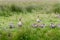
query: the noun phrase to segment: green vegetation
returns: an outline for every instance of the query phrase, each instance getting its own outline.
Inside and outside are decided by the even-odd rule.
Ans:
[[[60,3],[59,2],[55,2],[49,3],[51,2],[43,1],[45,2],[40,3],[42,2],[20,2],[19,4],[19,1],[17,5],[16,3],[6,4],[2,3],[4,4],[0,4],[0,40],[60,40],[60,28],[56,27],[57,28],[50,28],[50,23],[52,22],[56,24],[60,24],[60,18],[58,16],[60,13]],[[43,23],[47,25],[45,28],[39,28],[41,27],[34,28],[33,29],[32,24],[36,22],[36,19],[38,15],[39,15],[39,16],[42,21],[41,23]],[[18,27],[17,24],[18,24],[18,20],[21,16],[22,18],[23,26],[22,27]],[[13,22],[15,26],[15,28],[11,29],[9,27],[9,23],[12,22]]]
[[[14,14],[24,13],[29,12],[30,13],[36,11],[41,12],[45,13],[43,12],[48,13],[53,13],[51,12],[56,13],[60,13],[60,3],[58,3],[52,4],[54,3],[50,4],[51,3],[47,4],[48,3],[44,4],[38,4],[38,6],[36,2],[36,4],[32,3],[33,4],[22,5],[24,4],[19,5],[15,4],[12,4],[8,5],[10,4],[0,5],[0,16],[12,16]],[[18,12],[16,13],[14,13],[14,12]],[[11,12],[12,12],[13,12],[12,14]]]

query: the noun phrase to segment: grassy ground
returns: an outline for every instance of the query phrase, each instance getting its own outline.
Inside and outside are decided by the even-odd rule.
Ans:
[[[44,14],[43,12],[43,14],[32,12],[34,13],[22,14],[22,13],[18,15],[18,14],[12,16],[6,17],[2,16],[4,17],[0,17],[1,22],[0,20],[1,23],[5,22],[3,23],[7,25],[11,22],[13,22],[15,24],[19,23],[18,22],[18,20],[21,16],[22,18],[23,23],[27,25],[27,23],[29,27],[31,25],[29,24],[35,23],[38,15],[39,15],[39,16],[42,21],[41,23],[44,23],[48,25],[52,22],[56,24],[60,22],[60,18],[58,18],[58,14],[53,13],[49,14],[51,13],[47,14],[46,13]],[[2,24],[1,26],[3,26]],[[29,20],[28,21],[28,19],[29,19]]]
[[[58,0],[53,1],[55,0],[48,1],[50,0],[43,1],[45,0],[41,0],[39,1],[35,0],[31,1],[33,0],[29,1],[30,0],[23,1],[19,0],[21,1],[13,1],[1,0],[0,3],[0,40],[60,40],[60,27],[59,29],[56,25],[56,28],[50,28],[50,23],[53,23],[57,25],[58,24],[60,24],[60,18],[57,16],[60,15],[60,1]],[[47,25],[45,28],[39,28],[41,27],[34,28],[31,26],[33,23],[37,23],[36,22],[37,17],[38,15],[41,21],[41,25],[43,23]],[[19,21],[18,20],[21,16],[22,18],[23,26],[22,27],[18,27],[17,25]],[[10,30],[9,25],[12,21],[13,22],[15,27],[16,28],[11,29]]]
[[[60,35],[60,29],[59,31],[60,28],[51,29],[49,25],[50,25],[51,21],[52,22],[56,24],[59,24],[60,22],[60,18],[57,17],[58,14],[53,13],[49,14],[51,13],[47,14],[46,13],[40,14],[40,12],[35,13],[37,12],[32,12],[34,13],[23,14],[21,13],[18,15],[15,14],[15,15],[7,17],[0,17],[0,23],[1,21],[0,25],[1,24],[0,28],[1,26],[0,31],[2,32],[0,32],[2,37],[1,40],[60,40],[59,36],[60,37],[59,33]],[[39,15],[39,16],[42,21],[41,23],[45,23],[47,26],[44,28],[33,28],[31,25],[36,22],[36,19],[38,15]],[[20,27],[20,29],[17,25],[18,21],[18,17],[19,18],[22,17],[23,27]],[[9,29],[9,23],[12,22],[13,22],[15,26],[15,28],[11,29]],[[10,32],[12,36],[11,37],[10,39],[8,36],[8,35]],[[4,21],[4,25],[3,23]]]

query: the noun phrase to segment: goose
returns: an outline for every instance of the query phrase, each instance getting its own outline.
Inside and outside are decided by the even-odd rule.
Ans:
[[[60,18],[60,14],[58,13],[56,13],[55,16],[56,18]]]
[[[11,29],[15,27],[13,23],[10,23],[9,26],[10,30]]]
[[[60,28],[60,24],[58,24],[57,27]]]
[[[20,27],[22,26],[22,22],[20,17],[18,24],[19,28]]]
[[[57,26],[53,23],[51,23],[50,26],[51,28],[55,28]]]
[[[43,28],[47,25],[44,24],[41,24],[40,27]]]
[[[39,16],[37,16],[36,22],[40,23],[41,21],[39,18]]]
[[[37,28],[39,26],[35,23],[31,25],[33,26],[31,27]]]
[[[39,16],[37,16],[36,23],[33,23],[32,26],[33,27],[37,28],[39,23],[42,21],[39,19]]]
[[[44,24],[38,24],[38,27],[44,28],[46,25]]]

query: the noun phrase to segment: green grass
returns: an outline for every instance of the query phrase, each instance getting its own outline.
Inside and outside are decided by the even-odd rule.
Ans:
[[[9,3],[8,5],[8,3],[6,4],[2,3],[4,4],[0,4],[0,16],[13,16],[11,15],[16,14],[23,13],[23,14],[27,12],[29,13],[36,12],[49,13],[53,13],[51,12],[56,13],[60,13],[60,3],[58,2],[54,2],[48,3],[48,1],[42,1],[42,4],[39,0],[39,2],[19,2],[21,3],[18,2],[17,4],[13,3]],[[12,12],[14,13],[11,13]],[[16,12],[16,13],[15,14],[15,12]]]
[[[1,31],[0,29],[2,37],[1,40],[60,40],[59,36],[60,37],[59,33],[60,35],[60,28],[51,29],[49,26],[51,22],[55,23],[56,24],[60,23],[60,18],[57,18],[56,15],[58,15],[54,13],[50,14],[40,14],[40,12],[37,13],[33,12],[34,13],[29,13],[25,14],[19,13],[21,14],[17,15],[16,14],[12,16],[6,17],[1,16],[0,19],[1,24],[0,22],[1,26],[0,25],[1,29],[0,27]],[[34,22],[35,24],[35,21],[38,15],[41,17],[39,18],[43,21],[40,23],[45,23],[47,26],[44,28],[34,28],[31,26]],[[23,26],[19,28],[17,25],[18,21],[18,20],[21,16],[22,18]],[[12,22],[13,22],[15,26],[15,28],[11,29],[9,29],[9,23]],[[8,33],[11,33],[12,37],[10,38],[8,37]],[[4,21],[4,25],[3,23]]]
[[[0,40],[60,40],[60,28],[56,27],[57,28],[50,28],[50,23],[52,22],[56,24],[60,24],[60,18],[56,17],[60,14],[60,2],[58,1],[51,1],[53,0],[49,1],[50,0],[46,1],[48,0],[45,1],[41,0],[41,2],[39,1],[34,2],[36,1],[30,1],[32,2],[27,1],[23,2],[24,1],[19,2],[13,1],[15,2],[12,2],[8,1],[10,2],[6,1],[8,2],[1,1],[0,4]],[[37,27],[38,28],[33,28],[31,25],[34,23],[36,23],[37,16],[40,16],[38,17],[42,20],[41,25],[43,23],[47,25],[45,28],[41,28]],[[23,26],[22,27],[18,27],[17,24],[18,24],[18,20],[21,16],[22,18]],[[9,23],[12,22],[13,22],[15,26],[15,28],[11,29],[9,27]],[[9,38],[9,34],[11,34],[10,36]]]

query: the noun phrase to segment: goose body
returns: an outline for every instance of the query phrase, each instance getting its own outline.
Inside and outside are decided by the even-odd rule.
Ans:
[[[60,28],[60,24],[58,24],[57,27]]]
[[[55,28],[57,26],[53,23],[51,23],[50,26],[51,28]]]
[[[37,26],[40,26],[38,27],[45,28],[46,25],[45,24],[41,24]]]
[[[20,20],[18,23],[19,28],[20,27],[22,26],[22,22]]]
[[[18,24],[19,28],[20,27],[24,24],[22,24],[22,20],[21,19],[23,18],[20,18]]]
[[[36,21],[39,23],[41,22],[41,21],[38,17]]]
[[[8,28],[14,28],[15,27],[13,23],[10,23],[9,25],[10,27]]]
[[[36,20],[39,24],[41,21],[39,18],[39,17],[38,15]]]
[[[45,24],[41,24],[40,27],[43,28],[45,27]]]
[[[35,23],[31,25],[33,26],[31,27],[35,27],[35,28],[39,26]]]

